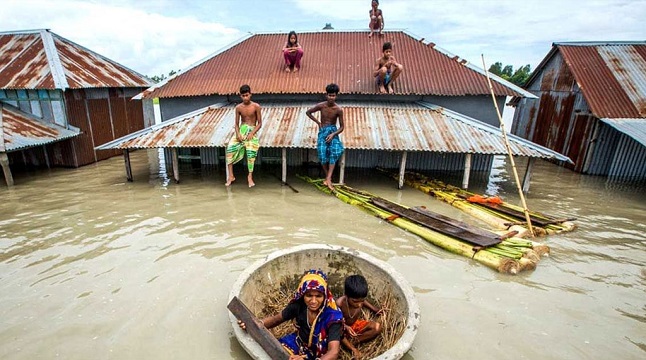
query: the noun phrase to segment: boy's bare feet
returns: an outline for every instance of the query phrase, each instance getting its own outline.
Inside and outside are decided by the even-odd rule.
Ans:
[[[230,177],[227,179],[227,183],[226,181],[225,186],[227,186],[227,187],[231,185],[235,180],[235,177]]]
[[[249,174],[248,177],[248,184],[250,188],[254,186],[255,186],[255,184],[252,177],[252,174]]]
[[[368,36],[370,39],[372,37],[373,33],[371,32]]]
[[[296,66],[293,71],[294,72],[298,72],[299,70],[298,66],[297,68]]]
[[[391,84],[389,84],[388,87],[388,93],[390,94],[394,94],[394,90]]]
[[[290,72],[290,68],[291,67],[287,66],[286,65],[285,70],[288,74]]]
[[[379,92],[383,94],[387,93],[386,88],[382,85],[380,85],[379,88]]]

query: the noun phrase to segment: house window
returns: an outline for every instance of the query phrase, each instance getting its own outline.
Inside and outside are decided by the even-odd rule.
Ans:
[[[63,127],[67,126],[66,125],[65,120],[65,116],[63,106],[61,101],[53,101],[51,102],[54,120],[54,123]]]

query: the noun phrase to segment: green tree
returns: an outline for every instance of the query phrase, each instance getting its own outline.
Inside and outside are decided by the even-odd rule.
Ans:
[[[159,76],[160,75],[156,75],[149,78],[155,83],[158,83],[176,74],[181,70],[174,71],[176,70],[171,70],[168,74],[168,76],[167,76],[163,74]]]
[[[531,74],[531,68],[529,64],[524,66],[520,67],[514,71],[512,65],[507,65],[503,67],[503,64],[500,62],[496,62],[490,66],[489,71],[490,72],[498,76],[519,86],[523,86],[528,79]]]

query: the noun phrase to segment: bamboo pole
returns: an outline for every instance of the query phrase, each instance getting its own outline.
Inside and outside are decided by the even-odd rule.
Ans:
[[[492,85],[486,65],[483,53],[482,56],[483,69],[485,72],[488,84],[498,119],[500,123],[500,127],[507,152],[511,163],[516,185],[518,190],[526,220],[530,236],[534,237],[534,233],[532,225],[529,212],[521,185],[520,181],[511,149],[509,143],[501,114],[496,102],[495,94]]]

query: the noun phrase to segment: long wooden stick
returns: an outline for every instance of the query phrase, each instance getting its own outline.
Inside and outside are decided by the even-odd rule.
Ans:
[[[525,216],[529,232],[533,238],[535,236],[532,225],[529,212],[522,189],[518,174],[517,172],[513,155],[507,136],[503,120],[496,102],[495,94],[492,85],[486,65],[483,53],[482,56],[483,69],[485,72],[488,84],[491,94],[495,109],[500,123],[500,127],[505,145],[510,161],[521,201]]]

